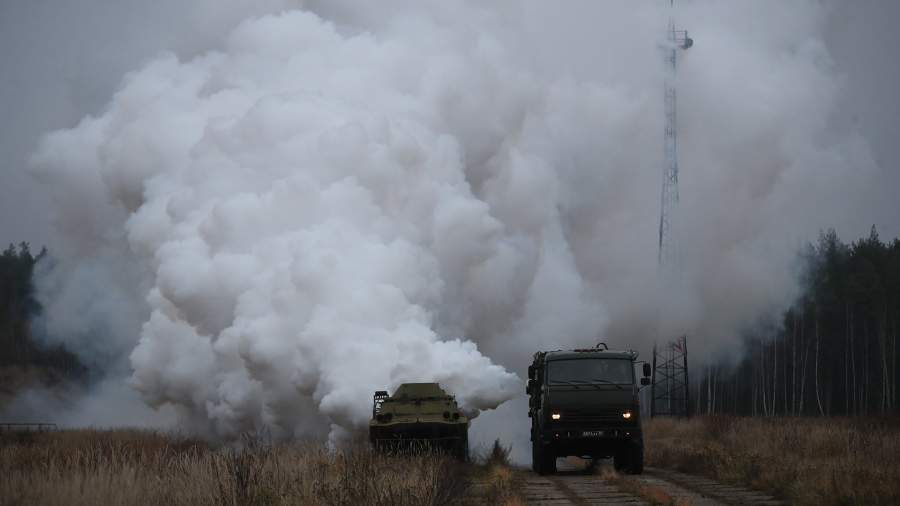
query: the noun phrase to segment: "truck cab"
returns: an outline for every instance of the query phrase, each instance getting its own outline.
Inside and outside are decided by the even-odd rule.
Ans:
[[[640,385],[649,385],[650,365],[645,363],[640,383],[636,382],[635,365],[638,354],[633,351],[611,351],[601,342],[596,348],[537,352],[528,371],[529,416],[532,420],[531,433],[533,468],[538,474],[555,473],[557,457],[574,456],[594,459],[613,457],[616,470],[637,475],[643,471],[643,440],[641,427],[639,397]]]

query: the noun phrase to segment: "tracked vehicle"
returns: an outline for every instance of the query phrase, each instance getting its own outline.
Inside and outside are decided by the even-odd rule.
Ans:
[[[533,468],[538,474],[555,473],[557,457],[574,456],[587,457],[593,460],[612,457],[616,470],[637,475],[643,471],[643,443],[638,395],[640,388],[636,382],[634,367],[638,353],[633,351],[612,351],[601,342],[594,348],[537,352],[528,370],[529,379],[526,388],[529,398]],[[649,385],[650,365],[645,363],[640,385]]]
[[[436,383],[406,383],[399,386],[392,396],[386,391],[376,391],[373,400],[373,411],[369,426],[370,441],[375,448],[392,451],[439,451],[448,453],[461,460],[468,460],[468,435],[469,419],[459,410],[454,396],[448,394]]]

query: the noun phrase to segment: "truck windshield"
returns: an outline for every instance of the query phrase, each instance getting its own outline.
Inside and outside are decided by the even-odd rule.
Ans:
[[[631,360],[623,359],[598,359],[580,359],[554,360],[548,362],[548,384],[594,383],[633,384],[633,368]]]

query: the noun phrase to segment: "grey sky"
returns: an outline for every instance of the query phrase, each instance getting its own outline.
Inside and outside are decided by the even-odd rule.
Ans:
[[[77,3],[59,0],[3,0],[0,4],[0,116],[4,124],[0,138],[0,242],[28,241],[53,247],[55,235],[46,207],[48,198],[41,187],[25,171],[28,157],[43,133],[76,124],[84,115],[97,113],[114,93],[123,76],[160,52],[169,50],[185,58],[216,45],[226,31],[247,15],[270,11],[296,2],[277,0],[261,2],[203,0],[185,3],[175,0],[148,2],[133,0],[83,0]],[[889,0],[842,1],[828,0],[822,4],[829,10],[829,25],[832,36],[826,41],[837,70],[845,79],[838,116],[832,119],[837,129],[856,128],[869,140],[879,164],[891,170],[900,170],[900,104],[895,96],[900,86],[900,60],[892,54],[900,44],[900,32],[895,27],[900,18],[900,2]]]
[[[900,128],[900,101],[897,96],[900,91],[900,59],[893,54],[900,46],[900,35],[896,26],[900,19],[900,3],[893,0],[842,1],[832,0],[833,11],[829,19],[829,26],[832,36],[826,40],[829,51],[835,60],[837,71],[845,76],[846,81],[840,109],[842,115],[835,122],[847,121],[848,126],[857,127],[870,142],[880,165],[895,170],[900,170],[900,144],[897,139]]]
[[[3,122],[0,149],[0,242],[18,242],[22,240],[53,246],[55,234],[46,207],[48,198],[41,187],[25,172],[27,161],[42,134],[56,129],[73,126],[85,115],[95,114],[107,103],[126,73],[135,69],[162,51],[172,51],[184,58],[213,47],[226,32],[246,16],[279,8],[290,2],[278,0],[252,2],[237,0],[203,0],[187,2],[164,0],[150,2],[131,0],[85,0],[74,2],[59,0],[1,0],[0,5],[0,114]]]

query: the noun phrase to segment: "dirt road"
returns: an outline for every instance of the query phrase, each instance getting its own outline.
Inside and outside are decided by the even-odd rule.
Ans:
[[[610,473],[597,473],[590,470],[581,462],[560,460],[558,474],[550,476],[541,476],[528,472],[522,491],[527,504],[542,505],[632,505],[657,503],[700,506],[725,505],[779,505],[783,503],[767,495],[740,487],[726,486],[706,479],[665,470],[648,468],[643,475],[616,477]]]

